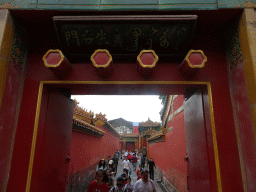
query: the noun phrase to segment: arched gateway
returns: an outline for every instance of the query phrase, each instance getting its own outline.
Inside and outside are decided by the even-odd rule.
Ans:
[[[146,12],[125,12],[126,16],[121,16],[116,12],[82,12],[19,10],[11,10],[1,9],[0,14],[0,24],[6,28],[0,29],[2,46],[0,50],[1,58],[0,120],[1,156],[0,186],[2,191],[43,191],[50,182],[59,184],[51,191],[65,191],[65,175],[67,171],[69,148],[68,141],[72,123],[73,103],[69,98],[71,94],[100,94],[104,95],[119,94],[133,94],[186,95],[185,118],[191,118],[194,123],[189,124],[190,144],[197,141],[197,137],[204,138],[205,142],[190,146],[188,178],[189,191],[255,191],[255,143],[251,113],[249,109],[251,102],[251,91],[247,93],[243,65],[248,43],[239,44],[239,38],[247,36],[242,29],[247,16],[240,10],[192,11],[168,12]],[[198,168],[205,167],[196,176],[194,169]],[[201,155],[201,162],[194,160]],[[57,164],[53,159],[61,159]],[[57,140],[60,146],[54,145]],[[196,133],[192,130],[197,127]]]

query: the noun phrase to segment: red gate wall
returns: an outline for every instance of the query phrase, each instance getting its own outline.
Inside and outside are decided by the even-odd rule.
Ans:
[[[171,60],[162,60],[161,56],[154,75],[146,80],[140,77],[136,69],[136,56],[131,56],[131,60],[118,60],[117,57],[113,57],[113,61],[115,69],[113,74],[108,81],[150,81],[154,82],[167,81],[189,81],[192,83],[195,81],[210,82],[212,94],[217,146],[218,147],[219,169],[221,178],[218,182],[219,187],[224,191],[243,191],[243,188],[237,143],[234,125],[227,72],[226,53],[224,44],[224,37],[216,33],[215,29],[219,31],[219,17],[214,17],[218,14],[223,17],[220,12],[197,12],[201,20],[198,21],[193,43],[191,49],[199,49],[203,50],[208,59],[206,66],[193,78],[186,78],[182,76],[178,68],[179,64]],[[56,14],[52,12],[45,14],[45,12],[34,12],[33,17],[39,20],[30,21],[28,26],[33,26],[38,31],[30,30],[28,35],[30,39],[30,49],[26,76],[24,85],[24,89],[16,135],[7,191],[13,191],[14,186],[20,191],[24,191],[31,175],[28,169],[31,165],[31,150],[37,105],[39,85],[41,81],[95,81],[99,82],[103,80],[96,74],[93,66],[89,61],[73,64],[73,71],[68,75],[61,79],[57,77],[49,70],[45,68],[42,59],[43,56],[49,49],[60,48],[52,21],[52,16]],[[109,89],[106,85],[106,90],[105,94],[118,94],[117,89]],[[90,90],[86,90],[81,87],[75,94],[90,94]],[[172,90],[167,88],[164,90],[159,90],[159,94],[172,94]],[[137,83],[138,89],[134,89],[130,94],[136,93],[144,85]],[[33,16],[26,14],[26,18]],[[216,175],[214,169],[211,174]],[[157,86],[151,85],[155,88]]]

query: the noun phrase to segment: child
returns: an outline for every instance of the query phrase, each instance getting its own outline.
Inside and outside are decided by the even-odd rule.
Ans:
[[[127,156],[128,160],[131,162],[132,157],[130,151]]]
[[[115,175],[116,174],[116,170],[113,163],[113,160],[110,160],[109,163],[109,169],[112,175]]]
[[[125,190],[126,188],[128,192],[132,192],[134,188],[134,185],[131,184],[131,177],[128,177],[127,182],[126,186],[125,184]]]
[[[126,188],[125,190],[124,183],[124,181],[122,177],[118,177],[117,179],[116,186],[112,187],[110,190],[110,192],[128,192]]]
[[[137,163],[137,157],[135,153],[134,154],[132,158],[132,164],[134,168],[134,171],[136,171]]]
[[[111,189],[114,185],[114,181],[112,177],[111,171],[108,169],[106,171],[107,178],[108,176],[108,180],[107,184],[109,189]]]
[[[137,180],[141,179],[141,171],[143,170],[141,165],[140,163],[139,168],[136,172],[137,174]]]
[[[121,174],[121,178],[122,177],[124,181],[124,186],[127,182],[128,176],[128,170],[124,168],[123,170],[123,174]]]
[[[97,172],[96,170],[96,175],[95,180],[90,183],[88,188],[87,191],[88,192],[93,192],[97,191],[104,192],[108,192],[109,190],[108,185],[106,183],[105,184],[103,180],[105,173],[104,175],[104,170],[100,169]]]

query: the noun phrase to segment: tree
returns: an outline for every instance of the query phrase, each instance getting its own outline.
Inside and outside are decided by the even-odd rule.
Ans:
[[[159,95],[159,99],[161,100],[161,104],[164,105],[165,105],[166,100],[167,96],[168,95]]]

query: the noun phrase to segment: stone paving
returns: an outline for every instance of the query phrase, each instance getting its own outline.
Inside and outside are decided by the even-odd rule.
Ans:
[[[116,181],[117,177],[121,176],[122,172],[123,174],[122,167],[122,162],[120,159],[119,162],[117,173],[115,177],[114,176],[115,183],[116,185]],[[132,169],[133,168],[131,176],[132,181],[131,179],[131,181],[134,186],[137,180],[137,177],[136,172],[132,166],[131,164]],[[157,181],[156,174],[155,177],[154,183],[156,187],[157,192],[164,192],[156,181]],[[137,164],[136,170],[137,170],[139,166],[139,161]]]

